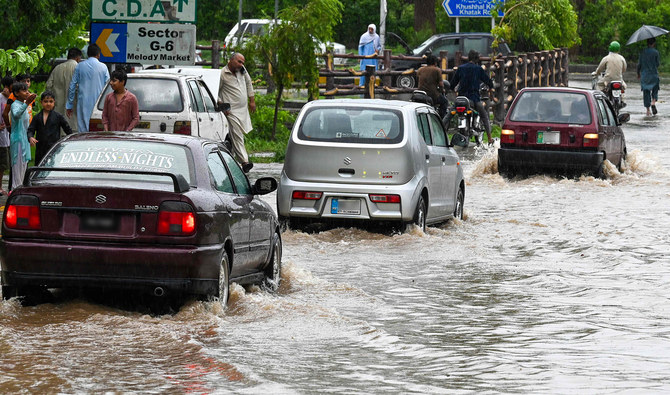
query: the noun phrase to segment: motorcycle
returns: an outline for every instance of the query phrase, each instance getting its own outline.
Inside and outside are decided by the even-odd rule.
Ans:
[[[457,131],[452,138],[452,144],[467,147],[471,138],[474,138],[476,145],[479,146],[482,144],[482,136],[485,131],[484,125],[482,124],[480,114],[476,110],[473,102],[468,98],[464,96],[457,96],[451,109],[451,117],[456,117]],[[487,86],[483,84],[480,90],[480,96],[485,108],[489,98]],[[445,125],[448,129],[450,125]]]
[[[623,93],[625,92],[623,82],[624,81],[611,81],[603,91],[612,105],[614,110],[617,117],[619,116],[620,110],[626,106],[626,104],[623,100]],[[598,76],[594,73],[592,73],[592,89],[598,89],[597,84],[598,80]]]

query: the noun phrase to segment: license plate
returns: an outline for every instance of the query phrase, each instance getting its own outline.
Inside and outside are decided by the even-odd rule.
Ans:
[[[86,232],[115,232],[119,230],[119,217],[111,213],[87,213],[85,212],[80,215],[80,230]]]
[[[458,125],[459,128],[465,128],[466,126],[466,119],[464,118],[459,118]]]
[[[560,142],[560,132],[558,131],[538,131],[537,136],[537,144],[559,144]]]
[[[613,97],[617,97],[617,98],[621,96],[621,91],[619,90],[613,89],[612,91],[612,95]]]
[[[333,198],[331,202],[331,214],[340,214],[359,215],[360,213],[361,202],[360,199],[351,199]]]
[[[151,122],[144,121],[140,121],[136,126],[136,128],[143,129],[150,129],[151,124],[149,123]]]

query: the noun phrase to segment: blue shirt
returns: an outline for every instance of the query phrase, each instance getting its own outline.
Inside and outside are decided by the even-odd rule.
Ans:
[[[89,121],[93,111],[97,99],[110,77],[106,66],[94,57],[90,57],[76,66],[69,88],[66,109],[72,109],[76,92],[77,98],[77,119],[79,132],[87,132],[89,129]]]
[[[457,94],[467,97],[474,102],[482,101],[479,94],[480,86],[482,82],[491,88],[493,87],[492,81],[484,70],[480,66],[470,62],[459,66],[455,74],[450,82],[451,87],[455,89],[458,84],[461,83]]]

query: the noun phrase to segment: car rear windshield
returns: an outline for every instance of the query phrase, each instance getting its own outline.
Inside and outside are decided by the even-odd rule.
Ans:
[[[510,115],[510,121],[521,122],[580,124],[584,125],[591,124],[591,113],[586,94],[571,92],[541,91],[526,91],[521,93],[521,96],[516,103]]]
[[[84,141],[64,141],[53,150],[42,162],[42,167],[74,169],[95,169],[100,171],[92,172],[60,171],[39,171],[34,174],[30,181],[36,184],[41,182],[52,183],[63,182],[98,186],[109,185],[143,189],[147,187],[147,183],[151,183],[153,188],[158,186],[162,189],[173,190],[173,180],[168,176],[137,174],[126,174],[106,173],[105,170],[122,170],[144,172],[169,173],[182,176],[192,186],[194,177],[191,153],[186,147],[174,144],[140,141],[126,141],[118,139],[93,139]]]
[[[128,78],[126,85],[126,89],[134,94],[137,98],[140,112],[179,112],[183,111],[183,101],[177,80],[162,78]],[[98,104],[98,109],[102,111],[104,104],[104,99],[112,90],[111,85],[108,84]]]
[[[372,109],[357,107],[343,107],[331,108],[315,108],[306,113],[301,123],[298,134],[300,140],[346,143],[379,144],[392,144],[401,142],[403,138],[401,113],[393,110],[379,109]]]

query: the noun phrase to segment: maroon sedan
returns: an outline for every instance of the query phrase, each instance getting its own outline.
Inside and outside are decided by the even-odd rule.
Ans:
[[[520,91],[511,106],[502,128],[500,146],[498,153],[498,168],[501,175],[511,177],[517,174],[527,174],[547,171],[568,175],[587,173],[600,177],[604,177],[603,166],[604,160],[608,160],[619,168],[626,156],[626,144],[621,124],[629,120],[630,114],[623,113],[617,118],[609,102],[603,92],[571,88],[545,87],[547,88],[525,88]]]
[[[282,246],[277,219],[273,209],[257,196],[275,191],[278,182],[272,177],[262,177],[252,185],[222,143],[195,137],[166,134],[115,133],[85,133],[72,135],[60,141],[47,155],[38,167],[29,169],[23,185],[11,192],[5,207],[0,244],[0,261],[2,272],[2,297],[6,299],[42,293],[49,288],[80,288],[134,290],[160,297],[165,295],[182,296],[193,295],[206,299],[217,299],[225,306],[229,297],[229,282],[262,284],[275,291],[280,280]]]

